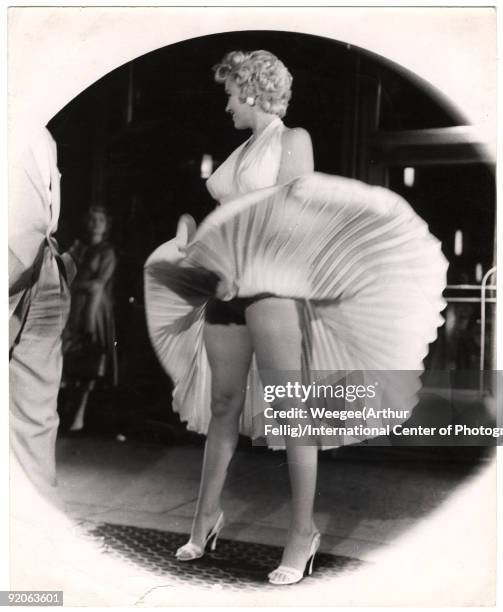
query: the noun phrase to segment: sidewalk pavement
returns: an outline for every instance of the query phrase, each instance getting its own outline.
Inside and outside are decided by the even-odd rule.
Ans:
[[[85,436],[78,439],[65,438],[58,441],[58,467],[61,491],[69,516],[80,522],[87,537],[62,514],[50,509],[45,501],[25,495],[26,501],[11,518],[11,588],[28,590],[53,588],[63,590],[65,605],[90,606],[324,606],[429,606],[493,605],[495,600],[496,553],[496,463],[490,454],[477,464],[459,459],[469,455],[466,448],[456,453],[457,463],[418,448],[410,455],[390,449],[361,448],[320,454],[319,484],[316,502],[316,520],[323,534],[322,551],[316,558],[314,575],[288,588],[268,585],[266,574],[278,562],[287,533],[289,500],[285,454],[256,448],[239,448],[231,468],[224,499],[227,521],[216,550],[191,563],[178,563],[172,554],[188,535],[197,494],[202,448]],[[15,477],[16,489],[23,479]]]
[[[329,453],[320,453],[318,487],[315,505],[316,521],[323,535],[321,551],[335,555],[342,555],[365,561],[372,561],[374,556],[441,506],[477,469],[473,464],[456,463],[419,457],[412,461],[402,455],[380,454],[369,448],[362,448],[352,459],[331,457]],[[59,439],[58,444],[58,470],[60,487],[69,515],[80,521],[126,525],[189,534],[196,501],[203,451],[202,447],[176,446],[90,437]],[[285,453],[250,448],[238,450],[232,463],[223,499],[226,521],[223,538],[282,546],[286,537],[289,515],[289,487]]]

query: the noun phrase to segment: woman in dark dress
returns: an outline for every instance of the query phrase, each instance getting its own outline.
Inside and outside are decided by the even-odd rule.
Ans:
[[[105,379],[113,386],[117,386],[117,363],[115,341],[115,325],[113,309],[113,283],[117,260],[114,248],[107,239],[110,226],[110,219],[104,207],[94,206],[89,209],[86,225],[87,235],[86,243],[76,240],[70,251],[77,264],[78,272],[72,288],[72,300],[71,311],[64,338],[64,350],[67,363],[67,378],[83,382],[83,394],[70,430],[77,431],[83,429],[85,410],[89,394],[93,390],[98,379]]]

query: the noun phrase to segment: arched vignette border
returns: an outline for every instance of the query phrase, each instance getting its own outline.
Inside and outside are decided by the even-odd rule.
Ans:
[[[431,31],[429,55],[423,56],[420,36],[412,37],[411,32],[424,32],[428,25],[428,14],[438,9],[422,9],[423,15],[413,14],[411,9],[396,9],[396,18],[387,23],[388,16],[369,18],[369,14],[383,13],[383,8],[347,9],[332,8],[322,10],[347,14],[338,23],[318,17],[316,27],[306,19],[306,12],[300,14],[290,8],[273,10],[274,16],[269,15],[269,9],[239,9],[239,13],[225,9],[141,9],[143,17],[128,15],[129,8],[62,8],[30,9],[36,17],[18,20],[16,14],[25,9],[15,9],[10,15],[10,109],[13,119],[19,119],[24,131],[15,133],[16,142],[33,126],[42,126],[67,103],[94,82],[119,66],[156,49],[192,38],[229,31],[257,29],[284,30],[344,41],[377,54],[384,60],[392,60],[443,93],[455,108],[470,118],[474,124],[483,123],[489,128],[482,135],[494,130],[494,111],[486,102],[496,92],[485,90],[479,85],[489,80],[485,71],[476,72],[477,62],[484,63],[487,56],[471,62],[467,59],[474,56],[473,33],[462,27],[462,33],[456,38],[456,26],[452,21],[452,10],[445,9],[449,14],[448,19],[441,19]],[[445,68],[449,66],[452,73],[454,62],[464,66],[468,64],[475,70],[454,78],[463,86],[459,91]],[[212,19],[193,19],[194,11],[198,14],[202,11],[214,11]],[[362,18],[361,10],[365,12],[365,18],[356,28],[350,19]],[[374,26],[379,35],[372,42],[369,32]],[[169,23],[175,10],[180,23]],[[120,20],[114,20],[117,10],[125,13]],[[449,33],[458,41],[449,47]],[[391,32],[377,31],[384,26],[391,28]],[[148,30],[142,26],[142,21],[150,21]],[[251,12],[257,14],[253,20],[248,19]],[[411,14],[404,21],[404,11]],[[165,30],[167,22],[173,31]],[[424,62],[416,62],[422,55]],[[466,46],[467,53],[460,52]],[[155,33],[151,28],[155,22]]]
[[[468,118],[477,128],[481,140],[494,152],[495,116],[495,20],[491,9],[450,8],[352,7],[307,8],[301,7],[267,8],[261,7],[207,8],[125,7],[14,7],[9,11],[9,110],[11,123],[16,125],[15,140],[31,127],[44,125],[73,98],[101,77],[127,62],[162,47],[205,35],[244,30],[277,30],[308,34],[345,42],[376,54],[404,68],[431,86],[431,96],[441,98]],[[459,78],[458,66],[463,66],[463,78]]]

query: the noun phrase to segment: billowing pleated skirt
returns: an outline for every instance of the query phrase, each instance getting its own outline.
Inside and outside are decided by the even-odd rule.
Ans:
[[[313,173],[286,185],[254,191],[218,208],[205,219],[182,251],[176,238],[158,247],[145,264],[145,292],[147,324],[153,348],[174,385],[172,406],[191,430],[206,434],[210,418],[211,373],[203,339],[206,305],[217,296],[223,300],[269,295],[298,300],[303,340],[299,360],[303,367],[299,375],[306,384],[320,380],[334,384],[356,378],[364,387],[375,384],[387,392],[373,398],[374,407],[410,411],[417,401],[423,362],[443,320],[441,313],[446,304],[442,296],[446,281],[447,263],[438,240],[431,235],[426,224],[403,198],[389,190],[342,177]],[[276,448],[282,446],[280,437],[264,435],[264,410],[267,406],[254,359],[249,374],[245,404],[240,424],[241,433]],[[385,416],[362,416],[361,410],[335,434],[319,442],[322,448],[354,443],[370,436],[361,429],[370,425],[376,428],[388,424]],[[349,406],[347,397],[341,401],[346,409],[371,403],[368,396]],[[391,424],[405,420],[397,416]],[[340,397],[335,404],[341,408]]]

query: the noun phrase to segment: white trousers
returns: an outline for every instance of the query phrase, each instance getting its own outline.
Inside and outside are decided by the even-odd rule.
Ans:
[[[55,445],[59,420],[57,412],[57,400],[62,370],[61,337],[69,311],[70,293],[65,279],[58,266],[58,257],[47,245],[44,250],[40,273],[34,285],[27,291],[14,316],[18,318],[19,333],[11,351],[9,368],[10,388],[10,448],[18,463],[41,494],[58,504],[55,458]]]

